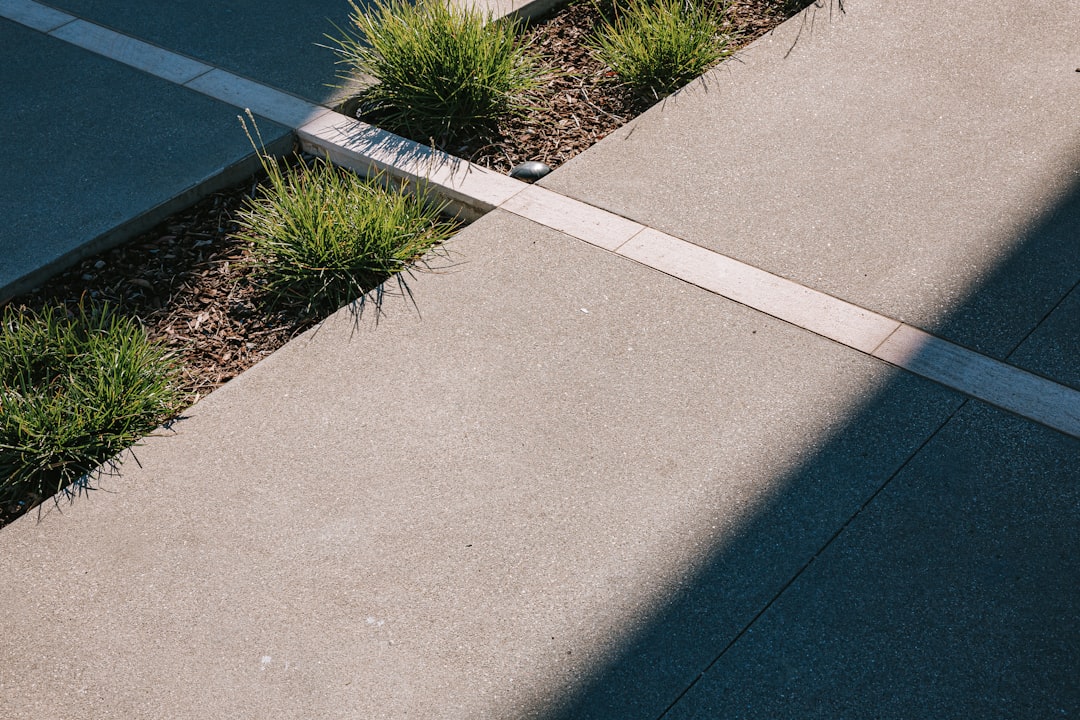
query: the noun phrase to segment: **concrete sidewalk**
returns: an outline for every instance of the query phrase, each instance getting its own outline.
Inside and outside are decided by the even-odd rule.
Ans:
[[[621,249],[661,234],[612,215],[592,214],[602,241],[581,242],[575,219],[512,195],[454,239],[446,268],[411,279],[416,307],[394,299],[379,320],[339,313],[195,406],[171,434],[149,439],[123,473],[89,498],[0,529],[0,695],[11,718],[312,718],[1069,717],[1080,715],[1080,552],[1079,440],[878,360],[878,345],[830,339],[818,318],[786,322],[701,288],[699,267]],[[1075,26],[1069,2],[1045,2],[1016,19],[971,0],[941,6],[846,0],[844,15],[821,9],[795,21],[545,179],[543,186],[775,273],[738,275],[780,289],[782,276],[1040,375],[1060,390],[1057,411],[1077,412],[1080,255],[1076,89]],[[1029,103],[1039,122],[1010,110],[1036,87],[1057,93]],[[948,130],[934,130],[935,115],[954,119]],[[983,377],[984,384],[1011,382],[1009,373]]]

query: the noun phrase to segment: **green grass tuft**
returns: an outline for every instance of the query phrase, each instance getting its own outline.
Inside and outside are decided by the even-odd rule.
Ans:
[[[331,39],[340,62],[356,73],[369,76],[379,81],[364,94],[364,103],[386,128],[415,139],[443,145],[457,139],[493,131],[501,119],[529,110],[528,96],[539,84],[540,72],[521,36],[521,23],[508,20],[495,21],[475,8],[464,9],[450,6],[446,0],[378,0],[363,10],[350,0],[353,11],[350,16],[351,30]]]
[[[440,218],[440,208],[426,203],[408,193],[408,188],[387,188],[374,181],[365,180],[322,159],[285,168],[263,154],[262,159],[269,178],[265,187],[238,215],[239,236],[252,243],[253,281],[262,289],[271,308],[295,312],[301,319],[318,320],[357,300],[391,276],[402,271],[453,234],[458,223]]]
[[[139,324],[104,307],[81,310],[71,319],[64,310],[46,309],[39,313],[7,307],[3,312],[0,333],[0,502],[27,501],[38,502],[72,486],[83,490],[100,468],[179,411],[181,398],[174,384],[176,362],[162,346],[149,340]]]
[[[621,82],[640,93],[664,97],[700,75],[726,54],[729,38],[721,32],[721,12],[696,0],[615,0],[612,10],[591,41],[592,48],[601,61],[611,67]]]

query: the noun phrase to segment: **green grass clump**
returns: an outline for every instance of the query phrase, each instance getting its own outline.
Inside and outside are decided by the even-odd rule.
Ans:
[[[398,273],[453,234],[457,223],[440,218],[440,208],[425,203],[408,193],[407,188],[388,188],[341,169],[324,160],[283,168],[274,160],[263,155],[263,163],[269,177],[260,194],[249,201],[237,217],[241,236],[251,242],[255,283],[264,291],[269,306],[297,313],[301,319],[317,320],[356,300],[394,274]]]
[[[46,309],[39,313],[7,307],[3,312],[0,333],[0,503],[40,501],[62,490],[83,489],[98,470],[177,412],[181,399],[174,383],[176,363],[164,348],[148,339],[141,325],[104,307],[90,309],[83,308],[71,319],[64,310]]]
[[[638,92],[659,98],[667,95],[699,76],[727,53],[729,38],[721,32],[721,12],[696,0],[615,0],[614,7],[590,43],[600,60],[612,68],[621,82]]]
[[[476,9],[452,7],[446,0],[378,0],[363,10],[350,0],[353,11],[350,16],[352,31],[331,39],[341,62],[354,72],[378,80],[364,95],[364,105],[378,117],[381,125],[415,139],[442,144],[494,130],[500,120],[529,109],[528,94],[539,85],[540,72],[522,38],[520,22],[503,20],[496,22]]]

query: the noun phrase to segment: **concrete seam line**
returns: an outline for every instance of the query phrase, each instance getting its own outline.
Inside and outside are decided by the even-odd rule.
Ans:
[[[651,228],[643,227],[642,229],[626,240],[613,250],[612,252],[616,254],[622,254],[622,249],[628,244],[632,241],[638,238],[638,236]]]

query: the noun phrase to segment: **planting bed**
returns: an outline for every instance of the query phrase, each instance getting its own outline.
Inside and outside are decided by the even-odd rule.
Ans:
[[[262,359],[315,322],[283,311],[267,312],[250,277],[251,251],[247,240],[237,237],[236,213],[255,190],[258,177],[228,191],[216,193],[128,243],[82,262],[30,293],[10,302],[35,310],[63,305],[73,312],[81,301],[108,302],[123,314],[139,319],[152,339],[163,341],[180,359],[182,391],[191,403]],[[555,168],[604,137],[655,102],[656,98],[636,96],[613,84],[610,71],[591,56],[584,42],[601,17],[594,4],[586,2],[572,4],[529,29],[530,40],[552,70],[538,98],[539,107],[528,117],[510,122],[496,138],[480,139],[446,150],[502,172],[523,160],[540,160]],[[737,48],[771,29],[797,10],[789,0],[730,0],[726,20]],[[0,509],[0,527],[27,510],[32,503],[18,502]]]
[[[530,44],[550,72],[535,100],[537,107],[525,117],[513,119],[504,125],[498,138],[479,137],[442,149],[480,165],[505,172],[522,161],[539,160],[554,169],[594,144],[658,101],[656,97],[631,93],[617,84],[610,69],[593,56],[586,43],[600,23],[602,16],[597,3],[584,0],[572,3],[531,27],[527,33]],[[736,50],[764,34],[807,5],[812,0],[727,0],[723,27],[732,36],[727,48]],[[379,118],[360,114],[360,118],[378,126]],[[427,144],[430,138],[414,137],[416,141]]]

